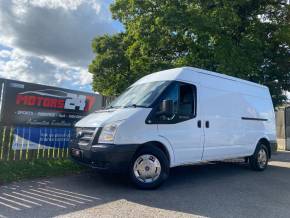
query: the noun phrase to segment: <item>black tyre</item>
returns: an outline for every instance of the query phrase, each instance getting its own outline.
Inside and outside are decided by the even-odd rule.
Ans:
[[[134,156],[131,161],[129,168],[130,178],[134,185],[141,189],[153,189],[158,187],[168,178],[169,174],[169,161],[163,151],[157,147],[149,145],[140,149]]]
[[[269,152],[267,146],[261,143],[257,146],[257,147],[254,154],[253,155],[249,157],[249,162],[251,169],[258,171],[262,171],[266,169],[268,165],[269,157]]]

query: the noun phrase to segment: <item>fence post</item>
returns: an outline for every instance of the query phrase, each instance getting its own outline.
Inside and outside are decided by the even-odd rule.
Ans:
[[[4,126],[2,127],[1,128],[1,134],[2,134],[1,138],[1,142],[0,155],[0,160],[3,160],[4,153],[3,155],[4,151],[4,147],[5,135],[6,127]]]
[[[10,152],[12,148],[13,138],[13,130],[14,130],[12,126],[8,129],[10,129],[9,132],[8,142],[7,149],[7,158],[6,160],[8,161],[12,159],[11,152]]]

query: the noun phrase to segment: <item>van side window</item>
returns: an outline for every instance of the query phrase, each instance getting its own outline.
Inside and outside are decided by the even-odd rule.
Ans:
[[[173,84],[169,90],[168,89],[165,95],[163,99],[162,97],[162,100],[171,100],[173,101],[174,109],[174,113],[177,114],[178,110],[179,88],[179,84],[175,83],[176,84]],[[159,106],[161,106],[160,104]]]
[[[179,102],[179,109],[178,114],[180,119],[188,119],[192,117],[194,115],[195,111],[195,104],[194,100],[195,94],[194,86],[192,85],[184,84],[180,84],[180,88],[179,97],[180,101]]]
[[[156,123],[165,124],[176,123],[188,120],[194,118],[196,115],[196,88],[194,85],[181,82],[175,82],[168,87],[163,94],[161,98],[156,107],[149,116],[146,122],[149,120],[151,121],[147,123]],[[173,100],[173,109],[174,115],[170,117],[163,115],[157,115],[161,110],[161,102],[164,100]]]

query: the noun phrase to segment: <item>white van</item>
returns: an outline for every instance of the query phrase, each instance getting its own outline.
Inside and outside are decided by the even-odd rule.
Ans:
[[[271,97],[267,87],[240,79],[192,67],[183,67],[158,72],[145,76],[132,85],[105,109],[92,113],[75,124],[77,137],[70,146],[70,153],[72,158],[79,163],[99,170],[127,170],[134,184],[141,188],[154,188],[160,185],[169,175],[169,169],[176,166],[192,164],[202,162],[245,157],[252,169],[261,171],[266,168],[272,153],[276,148],[275,116]]]

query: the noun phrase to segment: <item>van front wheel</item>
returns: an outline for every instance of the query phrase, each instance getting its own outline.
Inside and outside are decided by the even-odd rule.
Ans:
[[[134,156],[131,162],[130,167],[130,176],[132,181],[138,188],[145,189],[151,189],[156,188],[162,184],[167,178],[169,174],[169,162],[166,156],[162,150],[154,146],[147,146],[140,149]]]
[[[254,170],[258,171],[262,171],[266,169],[268,165],[269,157],[269,153],[268,148],[262,143],[258,145],[254,154],[250,157],[249,158],[250,167]]]

